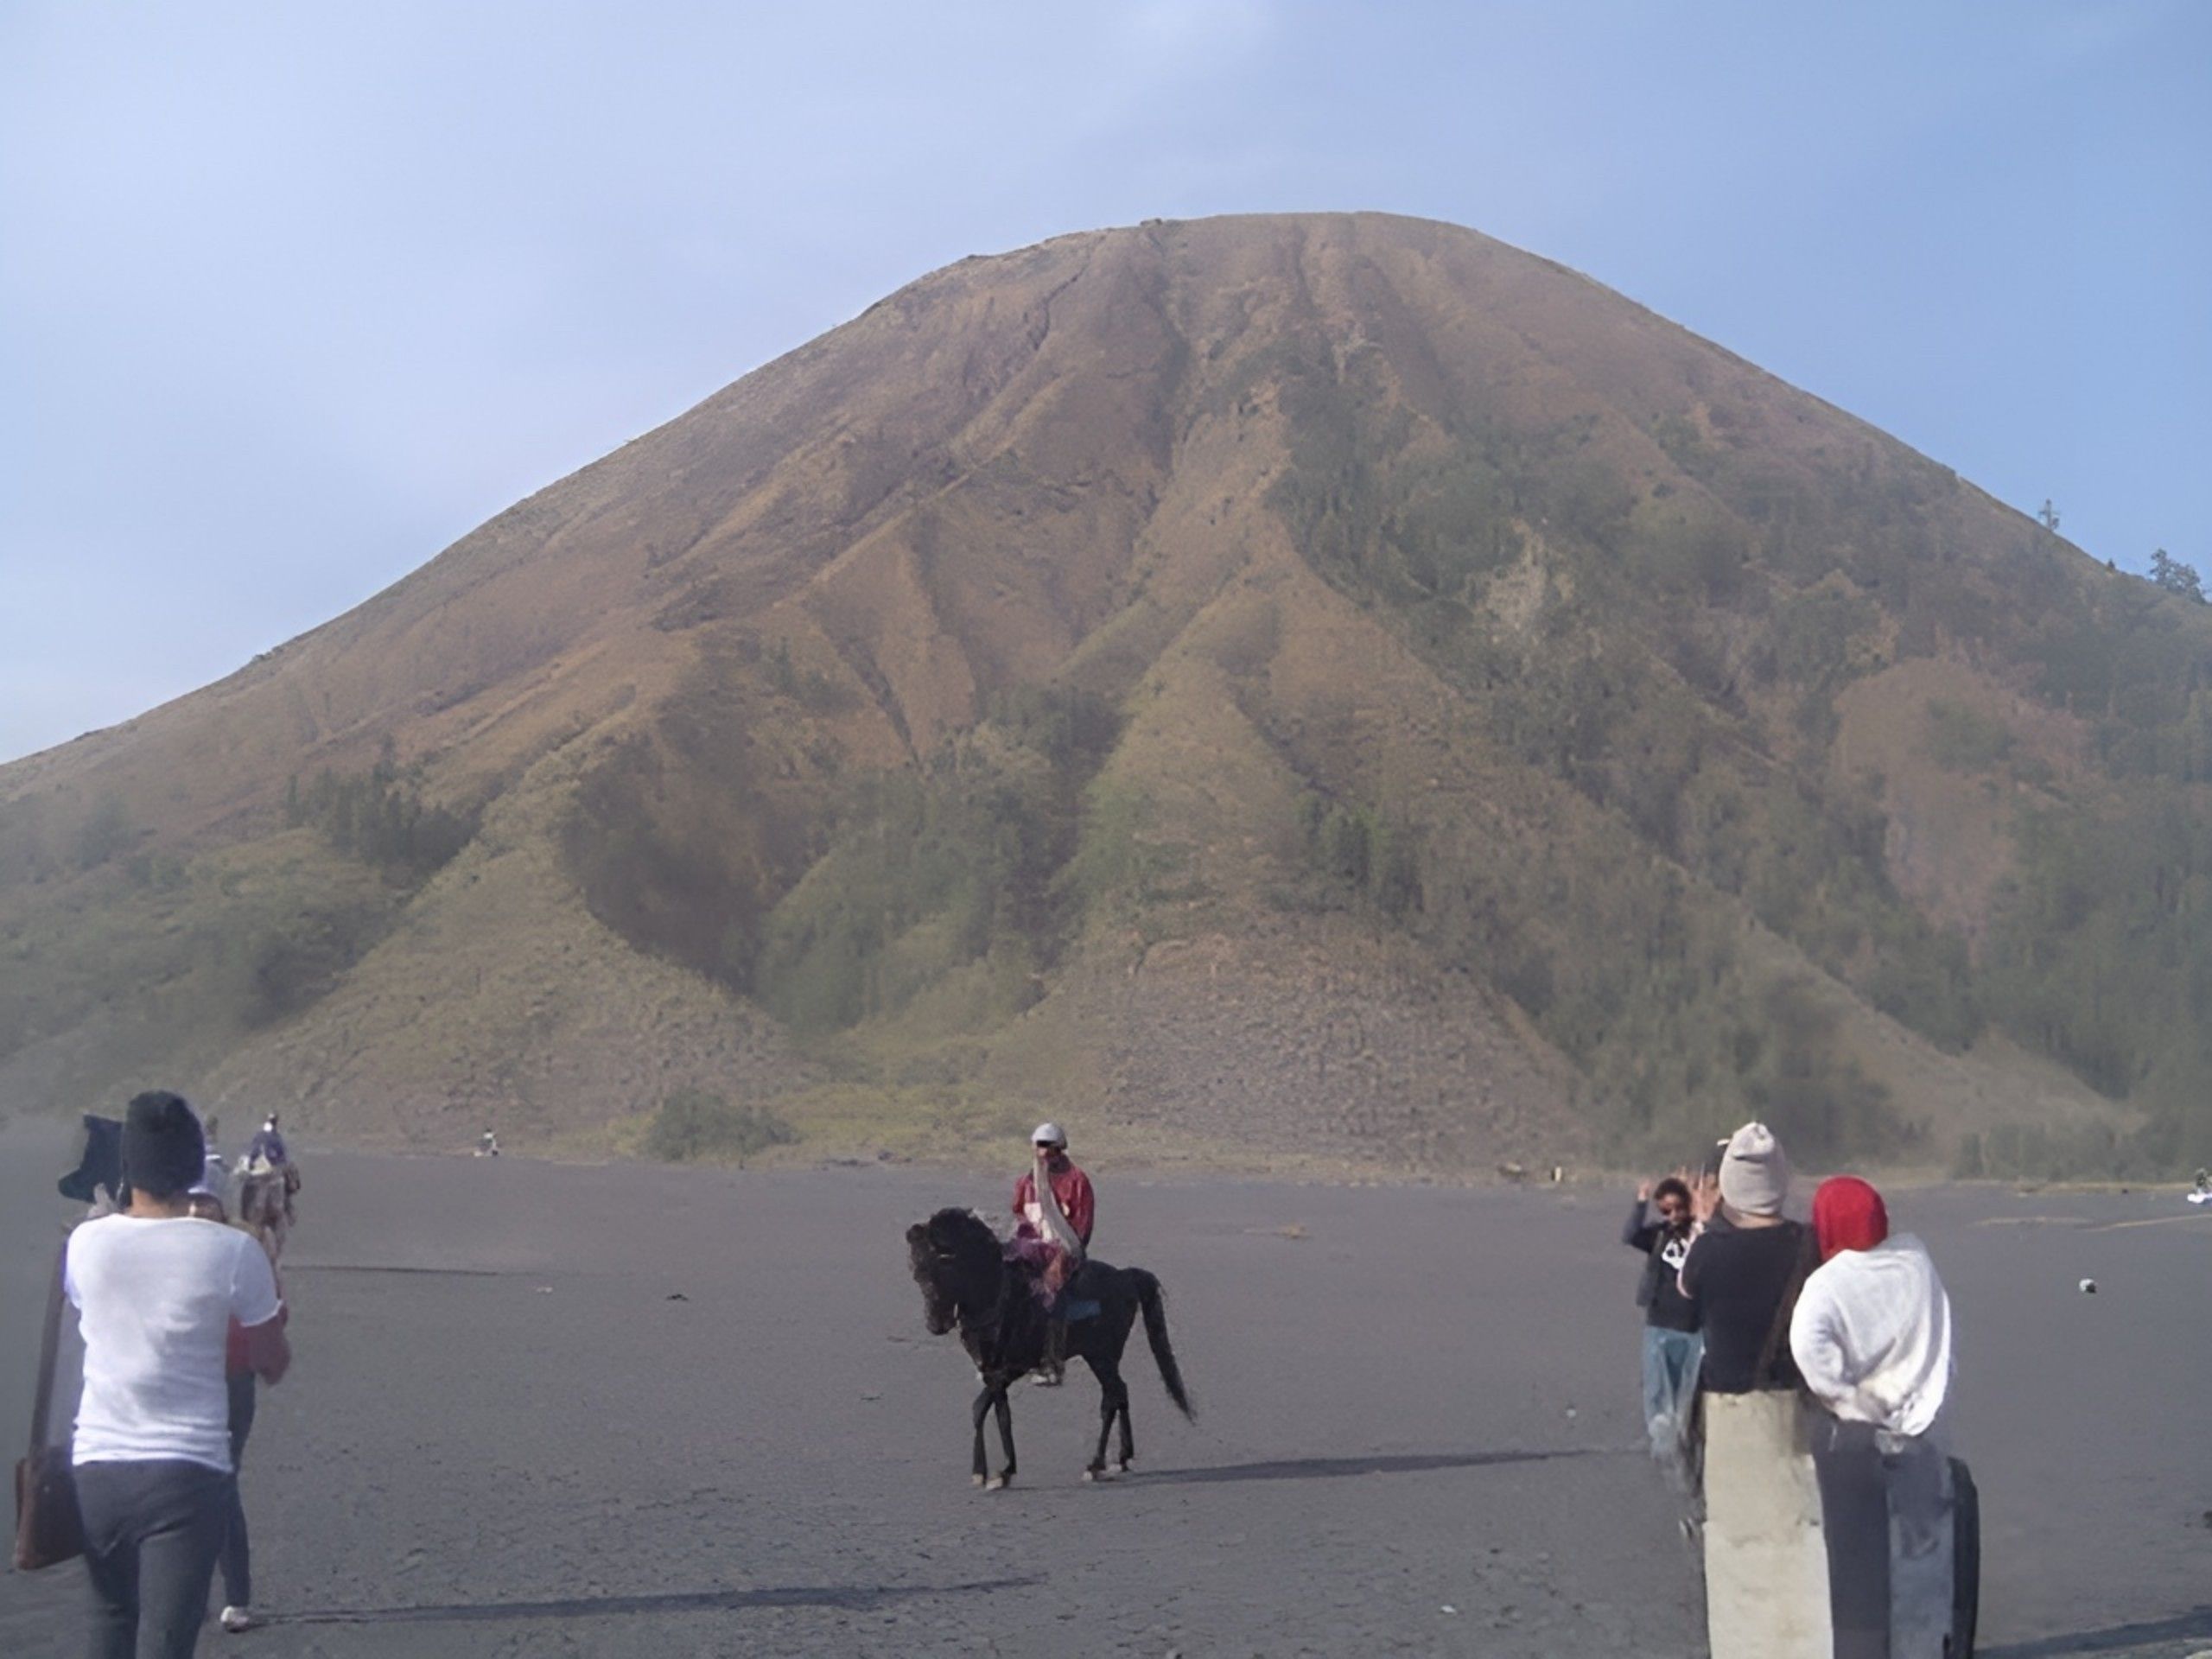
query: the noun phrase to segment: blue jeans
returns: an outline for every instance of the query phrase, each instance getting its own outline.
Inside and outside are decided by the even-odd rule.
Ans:
[[[1654,1459],[1672,1468],[1681,1465],[1686,1455],[1691,1414],[1704,1344],[1701,1333],[1684,1332],[1649,1325],[1643,1326],[1643,1415]]]

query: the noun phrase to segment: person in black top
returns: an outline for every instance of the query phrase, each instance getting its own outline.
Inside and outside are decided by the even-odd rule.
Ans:
[[[1789,1319],[1797,1289],[1812,1264],[1807,1229],[1781,1214],[1789,1173],[1781,1148],[1760,1125],[1756,1135],[1738,1135],[1746,1146],[1732,1147],[1715,1182],[1700,1181],[1694,1201],[1699,1225],[1680,1274],[1680,1290],[1700,1313],[1705,1345],[1700,1385],[1709,1393],[1732,1394],[1796,1388],[1799,1380],[1787,1341]]]
[[[1623,1243],[1646,1254],[1636,1300],[1645,1311],[1642,1363],[1643,1416],[1653,1458],[1681,1484],[1688,1484],[1688,1439],[1703,1345],[1699,1308],[1681,1290],[1677,1278],[1687,1254],[1692,1225],[1692,1196],[1687,1181],[1679,1174],[1642,1185],[1622,1232]]]
[[[1783,1216],[1789,1172],[1782,1147],[1767,1126],[1753,1122],[1731,1136],[1716,1179],[1696,1183],[1692,1203],[1702,1227],[1692,1239],[1680,1279],[1681,1288],[1700,1312],[1705,1344],[1701,1376],[1703,1530],[1708,1651],[1713,1659],[1834,1659],[1834,1624],[1819,1484],[1809,1452],[1813,1438],[1788,1338],[1790,1313],[1811,1261],[1808,1229]]]

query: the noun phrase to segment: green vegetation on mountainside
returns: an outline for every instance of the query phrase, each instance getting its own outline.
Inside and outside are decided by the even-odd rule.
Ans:
[[[789,656],[771,652],[760,675],[726,665],[721,681],[695,683],[685,719],[664,719],[657,740],[633,736],[587,780],[569,832],[569,854],[594,913],[632,942],[751,994],[799,1035],[819,1039],[898,1015],[929,993],[953,997],[959,1028],[988,1028],[1029,1007],[1100,885],[1115,878],[1128,815],[1113,798],[1086,793],[1116,735],[1116,715],[1102,698],[1081,691],[1020,689],[996,695],[976,726],[912,767],[836,774],[832,766],[775,796],[746,721],[760,688],[785,693]],[[804,818],[797,803],[807,798],[818,804]]]
[[[301,1011],[328,991],[395,925],[410,892],[368,865],[340,856],[304,830],[193,856],[149,855],[67,879],[73,889],[62,905],[38,905],[36,885],[0,894],[0,962],[10,991],[0,1001],[0,1056],[54,1047],[54,1058],[36,1070],[57,1092],[89,1098],[156,1065],[208,1063],[245,1036]],[[135,1007],[130,1021],[91,1017],[92,1042],[70,1041],[94,1010]]]
[[[796,1141],[798,1135],[786,1121],[765,1109],[734,1106],[722,1095],[695,1087],[676,1090],[663,1100],[645,1130],[643,1145],[648,1154],[670,1162],[733,1158],[741,1168],[749,1157]]]
[[[748,638],[735,651],[709,655],[647,729],[627,732],[583,779],[563,836],[563,851],[592,915],[638,948],[665,957],[741,994],[751,989],[766,918],[810,858],[830,751],[809,742],[814,759],[806,776],[776,734],[774,692],[763,690],[790,670],[787,654],[763,655]]]
[[[383,754],[369,772],[345,777],[324,768],[304,791],[295,776],[288,781],[284,811],[288,828],[311,824],[320,830],[339,852],[378,867],[401,884],[418,884],[455,857],[477,831],[477,816],[427,802],[422,797],[420,775],[402,776],[387,736]]]
[[[1432,830],[1420,836],[1414,903],[1385,906],[1454,961],[1504,988],[1613,1103],[1614,1128],[1631,1135],[1764,1109],[1818,1154],[1910,1150],[1920,1126],[1828,1044],[1831,1031],[1793,987],[1747,969],[1726,917],[1698,896],[1701,885],[1733,896],[1821,967],[1946,1050],[1966,1048],[1990,1020],[2110,1096],[2148,1109],[2152,1122],[2123,1160],[2171,1162],[2212,1129],[2212,1046],[2196,1033],[2212,995],[2212,927],[2204,919],[2212,836],[2199,783],[2212,773],[2212,634],[2179,603],[2132,579],[2075,581],[2050,537],[2026,534],[1999,577],[1955,553],[1955,479],[1881,442],[1793,475],[1670,416],[1649,434],[1696,481],[1632,488],[1626,423],[1590,418],[1548,431],[1506,433],[1479,408],[1459,410],[1441,429],[1409,421],[1379,363],[1285,351],[1277,357],[1300,444],[1273,501],[1319,570],[1362,604],[1380,607],[1514,754],[1571,785],[1633,836],[1585,829],[1529,849]],[[1880,778],[1840,778],[1832,762],[1837,692],[1900,656],[2012,650],[2035,665],[2036,695],[2089,721],[2101,769],[2127,787],[2050,795],[2020,815],[2015,876],[2000,888],[1985,953],[1929,923],[1887,874]],[[1972,709],[1930,707],[1928,753],[1946,769],[1981,772],[2012,756],[2010,730]]]
[[[1103,701],[1079,691],[1019,690],[995,697],[983,721],[915,770],[853,778],[835,814],[827,849],[768,918],[753,975],[765,1002],[798,1033],[817,1036],[896,1014],[953,975],[977,969],[974,1018],[985,1026],[1028,1007],[1080,918],[1088,893],[1065,878],[1081,843],[1085,788],[1113,744],[1117,722]]]
[[[154,831],[132,825],[112,797],[101,798],[68,842],[70,858],[54,859],[37,811],[19,810],[13,823],[0,823],[0,957],[10,994],[0,997],[0,1058],[52,1049],[34,1073],[54,1089],[91,1096],[154,1065],[207,1065],[244,1039],[315,1006],[397,924],[410,897],[474,835],[475,817],[424,801],[419,774],[401,772],[386,742],[383,758],[366,773],[321,772],[305,790],[291,782],[283,830],[195,853],[143,847]],[[112,1020],[105,1011],[135,1007],[137,1018]],[[89,1027],[93,1042],[71,1042],[71,1033]]]

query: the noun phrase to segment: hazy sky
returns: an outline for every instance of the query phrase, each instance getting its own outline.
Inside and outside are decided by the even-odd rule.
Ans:
[[[0,760],[47,746],[185,692],[372,594],[499,510],[939,264],[1079,228],[1236,211],[1378,208],[1467,225],[1576,268],[1884,428],[2024,509],[2056,499],[2069,537],[2137,569],[2156,546],[2212,569],[2212,3],[1415,3],[876,4],[114,3],[12,0],[0,8]]]

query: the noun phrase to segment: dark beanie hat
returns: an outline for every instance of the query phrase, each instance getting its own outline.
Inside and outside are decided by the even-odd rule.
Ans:
[[[122,1137],[122,1164],[124,1180],[134,1189],[158,1198],[187,1192],[202,1176],[206,1149],[200,1126],[189,1104],[181,1096],[168,1091],[149,1091],[135,1096],[128,1106]]]

